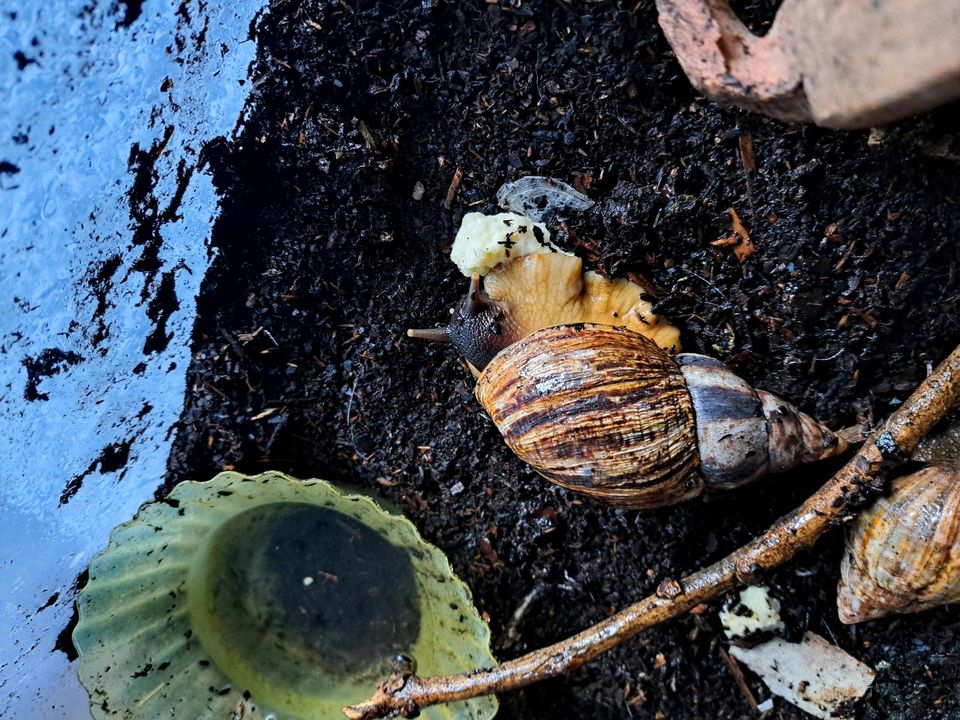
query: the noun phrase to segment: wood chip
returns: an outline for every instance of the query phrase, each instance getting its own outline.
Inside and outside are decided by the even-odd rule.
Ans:
[[[495,568],[503,566],[498,554],[490,542],[486,537],[482,537],[479,542],[479,549],[486,560]]]
[[[749,172],[756,172],[756,167],[752,139],[749,134],[739,135],[739,147],[742,165],[744,169]]]
[[[376,141],[368,127],[362,120],[357,120],[357,126],[367,145],[370,150],[376,150]]]
[[[730,235],[721,238],[711,243],[714,247],[731,247],[737,259],[741,264],[754,253],[756,249],[750,238],[749,233],[743,224],[736,210],[731,208],[727,210],[731,218],[732,224],[732,231]]]
[[[259,413],[251,418],[251,420],[258,420],[266,418],[271,416],[277,413],[279,409],[278,407],[270,407]]]
[[[445,209],[450,209],[455,195],[462,179],[462,170],[458,167],[455,172],[447,191],[444,206]]]

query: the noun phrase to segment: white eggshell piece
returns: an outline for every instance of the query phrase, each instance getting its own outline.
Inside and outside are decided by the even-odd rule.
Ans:
[[[481,213],[467,213],[463,218],[451,251],[451,259],[466,277],[475,274],[485,275],[496,265],[507,260],[526,255],[559,252],[570,255],[550,242],[550,233],[544,225],[522,215],[507,212],[494,215],[485,215]]]
[[[837,713],[843,704],[861,697],[871,685],[875,677],[874,671],[839,648],[812,632],[807,632],[800,643],[791,643],[778,638],[748,649],[731,647],[730,654],[760,676],[772,693],[781,697],[815,717],[827,720],[841,718]]]
[[[769,587],[756,585],[745,588],[739,595],[739,602],[729,609],[720,611],[719,616],[727,638],[741,638],[761,632],[783,631],[784,625],[780,616],[780,602],[770,594]]]

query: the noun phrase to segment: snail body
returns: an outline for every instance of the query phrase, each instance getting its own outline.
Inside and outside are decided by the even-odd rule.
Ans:
[[[669,354],[678,347],[679,331],[653,313],[639,286],[583,274],[579,258],[551,254],[519,257],[496,267],[482,284],[474,274],[468,292],[444,328],[407,331],[411,337],[452,342],[477,377],[476,396],[499,429],[509,447],[548,480],[604,503],[637,508],[653,508],[682,502],[710,489],[731,489],[765,476],[843,452],[848,445],[840,437],[784,400],[749,385],[712,358],[695,354]]]
[[[652,508],[678,503],[700,494],[704,488],[733,488],[802,463],[829,457],[846,450],[846,443],[829,429],[777,397],[754,389],[712,358],[694,354],[669,355],[650,340],[627,329],[604,325],[582,323],[543,328],[506,347],[491,359],[478,378],[476,395],[513,451],[548,480],[606,503],[635,508]]]
[[[407,330],[408,336],[437,341],[452,342],[468,362],[475,375],[500,351],[536,330],[551,326],[586,322],[623,326],[649,338],[665,349],[679,351],[679,330],[652,311],[651,299],[642,285],[627,279],[609,279],[589,271],[584,272],[582,261],[577,256],[555,253],[525,255],[497,265],[486,276],[472,275],[467,294],[451,312],[450,321],[445,327]]]
[[[857,517],[848,533],[838,589],[838,614],[841,621],[848,624],[882,617],[892,613],[918,612],[939,605],[960,602],[960,471],[932,466],[893,481],[889,496],[881,498]]]

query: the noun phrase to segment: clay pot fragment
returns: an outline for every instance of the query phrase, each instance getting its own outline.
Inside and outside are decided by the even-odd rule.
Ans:
[[[768,33],[761,37],[753,34],[739,19],[725,0],[657,0],[659,23],[693,86],[708,97],[785,121],[809,122],[832,128],[862,128],[890,122],[934,107],[960,96],[960,4],[925,0],[918,2],[895,1],[878,3],[871,0],[784,0]]]

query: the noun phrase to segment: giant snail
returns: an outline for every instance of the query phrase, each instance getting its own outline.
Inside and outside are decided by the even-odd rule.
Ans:
[[[733,488],[804,463],[826,458],[846,451],[846,440],[777,396],[754,388],[709,356],[686,353],[671,355],[652,340],[626,327],[584,322],[553,325],[525,334],[506,305],[488,295],[474,276],[466,296],[453,312],[446,328],[407,331],[413,337],[450,341],[479,373],[475,394],[513,451],[548,480],[599,501],[620,506],[647,509],[678,503],[699,495],[706,488]],[[533,256],[516,261],[537,262],[556,256]]]
[[[546,327],[533,327],[529,317],[519,318],[504,299],[502,274],[493,276],[496,298],[487,293],[476,275],[445,328],[409,331],[409,336],[451,342],[477,375],[476,396],[512,450],[547,480],[603,503],[629,508],[650,509],[681,503],[707,490],[736,488],[766,476],[843,453],[848,447],[847,439],[774,394],[753,388],[714,358],[698,354],[669,352],[676,344],[674,329],[644,309],[627,311],[634,316],[626,327],[598,322],[550,322],[564,315],[536,316]],[[928,468],[893,482],[890,494],[862,513],[849,531],[838,594],[839,618],[848,623],[960,601],[960,472],[942,468]],[[506,271],[533,276],[575,263],[569,270],[580,272],[579,260],[543,254],[512,261]]]

